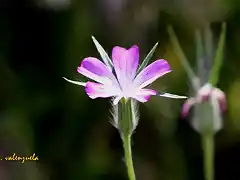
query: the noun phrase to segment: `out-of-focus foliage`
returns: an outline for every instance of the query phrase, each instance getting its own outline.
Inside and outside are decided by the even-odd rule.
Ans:
[[[106,99],[90,100],[82,88],[62,80],[63,76],[73,79],[85,79],[76,72],[76,68],[84,57],[91,56],[100,57],[91,38],[93,34],[110,55],[112,47],[116,45],[128,47],[134,44],[139,45],[142,61],[155,43],[160,42],[153,59],[162,58],[167,59],[173,71],[153,84],[153,88],[178,94],[187,95],[189,91],[189,82],[185,72],[179,60],[173,50],[166,28],[170,23],[174,27],[182,47],[193,67],[196,63],[195,53],[194,34],[196,28],[202,28],[206,22],[210,22],[213,33],[213,50],[216,49],[222,21],[226,21],[228,28],[226,38],[225,52],[223,65],[217,86],[225,92],[228,100],[228,110],[224,117],[224,129],[219,132],[216,137],[216,155],[215,160],[217,180],[240,180],[239,170],[240,164],[240,103],[239,99],[240,83],[239,74],[240,60],[240,28],[239,24],[240,12],[240,5],[238,1],[218,0],[191,1],[187,0],[91,0],[87,1],[71,0],[1,0],[0,6],[0,157],[14,154],[26,156],[36,153],[40,161],[32,161],[21,164],[20,162],[0,161],[0,180],[67,180],[118,180],[127,179],[123,156],[122,144],[117,130],[109,124],[110,104]],[[149,102],[140,106],[141,114],[140,123],[133,137],[133,157],[137,180],[203,180],[200,136],[188,125],[190,124],[180,118],[180,107],[184,101],[157,97],[152,97]]]

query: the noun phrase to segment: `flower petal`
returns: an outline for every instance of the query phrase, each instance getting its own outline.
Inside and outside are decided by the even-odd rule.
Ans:
[[[156,91],[149,89],[142,89],[131,98],[137,99],[136,100],[143,103],[148,101],[151,95],[156,95]]]
[[[122,89],[126,88],[129,84],[131,84],[136,74],[137,68],[138,68],[139,58],[139,48],[135,45],[128,49],[128,50],[124,48],[120,47],[117,46],[113,48],[112,53],[112,58],[117,77],[122,88]]]
[[[70,80],[64,77],[62,78],[69,82],[77,85],[86,86],[86,83],[83,82]]]
[[[134,83],[135,87],[139,88],[143,88],[150,84],[157,79],[162,76],[166,74],[167,73],[171,72],[170,66],[169,66],[168,62],[162,59],[161,59],[152,63],[142,70],[137,76],[134,81]]]
[[[186,118],[188,116],[189,112],[189,111],[194,104],[198,103],[198,100],[194,98],[189,98],[184,104],[182,108],[182,114],[183,118]]]
[[[214,97],[218,100],[220,107],[222,111],[226,111],[227,107],[227,103],[225,94],[224,93],[224,92],[217,88],[213,88],[212,92],[212,96]]]
[[[97,82],[104,84],[119,86],[116,79],[112,73],[107,67],[106,65],[96,58],[92,57],[88,57],[83,60],[80,67],[78,67],[77,71],[81,74]]]
[[[113,86],[108,86],[98,83],[91,82],[87,82],[85,89],[86,92],[91,99],[94,99],[100,97],[105,98],[115,96],[118,94],[118,89],[117,89]]]
[[[168,98],[181,99],[186,99],[187,97],[186,96],[182,96],[168,93],[159,93],[158,96],[167,97]]]
[[[148,101],[151,96],[152,95],[137,95],[139,96],[135,96],[134,99],[140,102],[144,103]]]

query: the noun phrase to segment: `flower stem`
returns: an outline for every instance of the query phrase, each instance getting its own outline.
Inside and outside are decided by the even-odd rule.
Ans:
[[[131,136],[129,135],[125,136],[122,137],[124,150],[125,157],[125,161],[128,173],[129,180],[134,180],[136,179],[135,176],[133,164],[132,158],[131,145]]]
[[[213,134],[206,133],[208,134],[202,134],[202,145],[204,153],[204,172],[205,180],[213,180],[214,178],[214,138]]]

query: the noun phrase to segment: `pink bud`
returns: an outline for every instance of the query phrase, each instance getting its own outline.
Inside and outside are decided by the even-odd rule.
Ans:
[[[202,88],[200,88],[195,97],[190,98],[187,100],[185,102],[182,108],[182,114],[183,118],[185,118],[187,117],[190,110],[193,105],[202,103],[208,101],[209,101],[210,97],[213,98],[217,99],[220,107],[221,111],[225,111],[227,107],[226,100],[226,98],[224,92],[217,88],[211,86],[211,84],[207,83],[209,84],[205,84]]]

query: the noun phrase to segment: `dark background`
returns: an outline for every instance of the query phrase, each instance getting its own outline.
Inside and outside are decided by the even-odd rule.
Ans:
[[[74,80],[85,79],[75,71],[82,59],[88,56],[100,57],[91,39],[93,34],[110,55],[112,47],[118,45],[128,48],[136,43],[140,47],[141,61],[158,40],[159,44],[152,61],[158,58],[167,59],[173,71],[155,82],[152,87],[159,90],[165,90],[171,93],[189,95],[189,81],[185,71],[173,50],[166,28],[168,24],[172,24],[183,48],[193,68],[197,65],[195,59],[194,29],[202,27],[204,23],[211,22],[211,27],[213,31],[214,51],[218,40],[222,21],[227,21],[227,30],[224,62],[219,79],[218,87],[226,93],[229,108],[224,116],[224,129],[217,133],[216,138],[215,170],[216,180],[240,180],[240,103],[239,99],[240,83],[240,53],[239,49],[240,45],[240,3],[236,0],[151,0],[147,1],[141,0],[34,0],[0,0],[0,157],[9,156],[15,153],[20,156],[29,156],[36,152],[40,160],[23,163],[7,161],[0,161],[0,180],[7,180],[98,180],[122,180],[127,178],[123,155],[121,140],[117,131],[109,122],[110,112],[110,102],[106,99],[91,100],[85,93],[83,88],[66,82],[62,78],[63,76]],[[133,157],[137,180],[203,180],[202,157],[201,143],[199,134],[195,132],[186,120],[182,120],[180,114],[181,106],[184,101],[157,97],[152,97],[148,103],[141,104],[140,109],[141,116],[139,125],[133,137]]]

